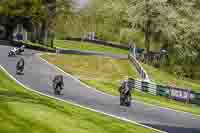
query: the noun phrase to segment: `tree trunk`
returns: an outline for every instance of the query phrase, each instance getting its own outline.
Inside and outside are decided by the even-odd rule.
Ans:
[[[43,43],[43,44],[47,45],[48,33],[48,22],[47,21],[43,21],[42,23],[41,32],[41,40]]]
[[[147,0],[145,1],[146,7],[146,12],[147,20],[145,26],[145,45],[147,53],[151,52],[150,51],[150,35],[151,37],[150,28],[151,24],[149,12],[149,0]]]
[[[147,53],[151,52],[150,51],[150,39],[151,35],[150,30],[150,21],[148,21],[146,25],[145,32],[145,45]]]
[[[51,48],[55,47],[54,46],[54,40],[55,36],[53,32],[51,34]]]

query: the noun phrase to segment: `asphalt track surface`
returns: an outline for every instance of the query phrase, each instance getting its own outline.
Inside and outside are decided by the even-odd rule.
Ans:
[[[97,55],[107,57],[109,57],[121,59],[128,59],[128,55],[117,54],[113,54],[105,52],[90,51],[84,50],[85,51],[75,50],[71,50],[59,48],[56,49],[59,50],[61,54],[70,54],[85,55]]]
[[[51,66],[39,58],[36,54],[38,52],[31,50],[25,50],[23,57],[25,60],[25,66],[24,75],[16,75],[16,68],[15,70],[16,63],[20,57],[8,57],[7,55],[11,47],[7,46],[0,46],[0,64],[14,77],[22,83],[27,86],[42,93],[60,98],[64,100],[76,103],[84,106],[120,117],[122,117],[151,127],[171,133],[200,133],[200,116],[194,116],[189,113],[179,112],[171,110],[145,104],[136,101],[132,101],[132,106],[129,108],[119,106],[119,97],[107,95],[94,90],[85,86],[76,80],[69,76],[62,73],[62,72]],[[64,79],[65,87],[63,91],[61,96],[57,96],[53,95],[52,82],[53,77],[57,74],[60,74],[64,75]]]

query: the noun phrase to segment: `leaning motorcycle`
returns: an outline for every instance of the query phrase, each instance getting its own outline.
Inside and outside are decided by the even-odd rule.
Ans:
[[[8,57],[12,57],[16,56],[16,53],[11,50],[10,52],[9,50]]]

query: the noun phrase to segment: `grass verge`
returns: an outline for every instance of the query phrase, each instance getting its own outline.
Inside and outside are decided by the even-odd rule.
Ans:
[[[133,124],[124,122],[120,120],[105,116],[98,113],[93,112],[59,101],[38,95],[27,90],[17,84],[12,80],[3,72],[0,69],[0,132],[3,133],[64,133],[95,133],[93,132],[100,133],[119,133],[123,132],[128,133],[136,133],[140,132],[145,133],[154,133],[155,131]]]
[[[129,64],[128,60],[118,60],[110,58],[106,58],[95,56],[70,55],[43,55],[42,57],[48,61],[49,62],[56,65],[62,69],[66,72],[71,74],[77,77],[82,81],[90,86],[95,87],[95,88],[112,95],[119,95],[118,91],[117,90],[119,86],[121,80],[126,76],[132,76],[133,78],[137,78],[137,75],[133,68]],[[143,102],[161,106],[173,109],[192,113],[200,115],[200,107],[196,105],[188,104],[184,104],[184,103],[168,99],[163,97],[150,95],[150,94],[139,92],[140,91],[135,91],[133,95],[135,100],[143,101]]]
[[[177,79],[176,76],[173,75],[169,73],[153,67],[145,64],[142,64],[144,68],[152,80],[159,84],[170,85],[175,85],[182,88],[188,89],[188,88],[195,91],[200,92],[200,81],[188,79],[181,80],[183,79]]]
[[[104,52],[116,54],[128,54],[128,50],[124,50],[122,49],[116,48],[100,45],[94,43],[84,42],[73,41],[63,40],[55,40],[55,47],[67,49],[80,50],[93,51],[100,52]]]

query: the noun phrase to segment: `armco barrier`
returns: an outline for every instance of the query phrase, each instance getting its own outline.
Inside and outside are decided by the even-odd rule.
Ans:
[[[160,85],[156,85],[156,95],[165,97],[169,97],[170,95],[170,88],[166,86]]]
[[[200,93],[195,92],[191,91],[191,101],[190,102],[194,104],[200,104],[199,101],[200,103]]]
[[[176,87],[162,85],[154,83],[152,83],[148,81],[135,80],[131,80],[132,83],[131,84],[133,87],[143,92],[158,96],[160,96],[164,97],[178,101],[200,105],[200,92],[196,92],[192,91],[189,89],[184,89]]]
[[[149,76],[148,75],[139,62],[132,54],[129,54],[129,57],[128,57],[130,61],[134,66],[142,79],[145,80],[150,81]]]

